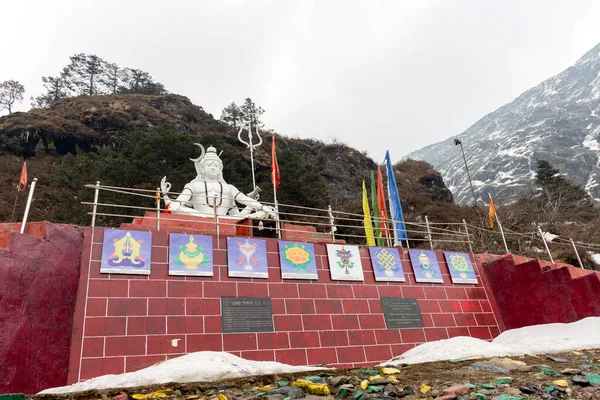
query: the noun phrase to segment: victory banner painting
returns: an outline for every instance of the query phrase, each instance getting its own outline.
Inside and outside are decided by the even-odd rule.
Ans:
[[[451,277],[453,283],[474,284],[478,283],[476,275],[468,253],[447,252],[443,252],[445,257]]]
[[[105,230],[104,235],[102,251],[100,273],[106,273],[150,275],[151,257],[152,233],[148,231],[136,231],[116,230]]]
[[[279,241],[280,260],[282,277],[284,279],[318,279],[315,257],[314,245],[311,243],[284,241]]]
[[[333,280],[363,281],[364,280],[361,260],[358,246],[350,245],[343,245],[327,244],[327,249],[331,278]]]
[[[443,280],[435,252],[430,250],[409,250],[409,253],[413,270],[415,275],[416,282],[429,283],[443,283]]]
[[[200,276],[213,276],[212,240],[212,236],[171,233],[169,237],[169,275]]]
[[[405,279],[400,258],[399,252],[397,248],[369,247],[370,254],[376,281],[388,281],[405,282]]]
[[[233,237],[227,237],[228,266],[228,277],[235,277],[262,278],[268,278],[268,270],[266,252],[266,241],[261,239],[257,239]]]

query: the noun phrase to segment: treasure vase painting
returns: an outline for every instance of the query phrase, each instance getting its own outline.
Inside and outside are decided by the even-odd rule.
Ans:
[[[418,250],[409,250],[409,253],[416,282],[425,283],[443,283],[443,280],[438,261],[435,252],[430,250]]]
[[[350,245],[345,245],[327,244],[327,249],[330,271],[332,280],[363,281],[364,279],[362,265],[358,246]]]
[[[105,230],[103,242],[100,272],[104,273],[127,274],[150,275],[151,259],[152,232],[146,231],[136,231],[116,230]]]
[[[466,253],[448,252],[444,252],[444,254],[450,273],[451,278],[453,283],[466,284],[477,284],[478,282],[472,263],[468,254]]]
[[[262,278],[268,278],[268,271],[266,251],[266,241],[261,239],[244,238],[234,237],[229,237],[227,240],[228,264],[228,277],[235,277]]]
[[[399,252],[397,248],[373,247],[369,247],[370,256],[376,281],[388,281],[405,282],[405,277],[402,268]]]
[[[192,276],[213,276],[212,236],[170,233],[169,238],[169,275]]]
[[[284,279],[318,279],[314,247],[312,243],[285,241],[279,241],[280,260],[282,277]]]

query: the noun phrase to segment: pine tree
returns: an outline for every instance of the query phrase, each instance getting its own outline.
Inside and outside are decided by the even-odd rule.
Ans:
[[[46,93],[31,99],[32,103],[30,104],[35,108],[47,108],[53,105],[58,101],[73,95],[72,85],[69,78],[69,70],[65,67],[57,77],[42,77],[43,84],[46,89]]]
[[[262,127],[263,125],[262,121],[260,120],[260,116],[266,111],[261,107],[256,105],[250,98],[246,98],[244,103],[241,108],[243,115],[244,120],[254,131],[258,127]]]
[[[101,58],[95,55],[88,55],[81,53],[70,57],[71,62],[68,66],[73,87],[78,89],[79,94],[88,95],[102,94],[107,92],[107,80],[106,71],[108,63]]]
[[[224,122],[234,127],[234,128],[238,128],[243,123],[244,117],[243,113],[239,106],[234,102],[233,102],[222,110],[221,118],[220,119]]]

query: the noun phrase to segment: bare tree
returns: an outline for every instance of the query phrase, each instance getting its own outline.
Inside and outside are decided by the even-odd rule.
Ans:
[[[8,80],[0,83],[0,110],[8,110],[9,114],[11,114],[13,105],[17,102],[23,101],[23,97],[25,90],[24,86],[20,82],[13,80]]]

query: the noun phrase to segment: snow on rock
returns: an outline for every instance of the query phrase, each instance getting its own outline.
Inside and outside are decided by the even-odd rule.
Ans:
[[[135,372],[125,373],[118,375],[105,375],[68,386],[46,389],[38,394],[54,394],[80,392],[95,389],[102,389],[144,386],[174,382],[208,382],[226,379],[258,375],[266,375],[280,373],[289,373],[328,369],[319,367],[301,366],[292,366],[276,362],[258,361],[251,361],[223,352],[204,351],[187,354]]]
[[[559,323],[537,325],[509,330],[502,333],[491,342],[468,337],[457,337],[449,339],[425,343],[414,348],[379,365],[394,365],[409,364],[475,357],[498,357],[531,354],[554,353],[587,348],[600,348],[600,317],[589,317],[569,324]]]

